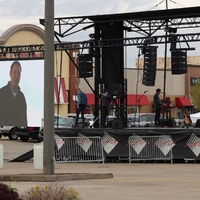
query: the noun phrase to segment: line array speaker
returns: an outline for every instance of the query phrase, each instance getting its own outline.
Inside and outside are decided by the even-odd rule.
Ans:
[[[172,74],[183,74],[187,73],[187,52],[185,51],[179,50],[175,50],[177,51],[172,51],[171,54],[171,66]]]
[[[79,78],[83,78],[92,77],[93,75],[93,55],[87,54],[78,54],[78,60],[79,62],[78,66],[79,74]]]
[[[143,77],[142,84],[148,86],[154,86],[155,84],[156,73],[157,57],[157,46],[148,46],[143,49],[144,55],[144,62],[143,73]]]

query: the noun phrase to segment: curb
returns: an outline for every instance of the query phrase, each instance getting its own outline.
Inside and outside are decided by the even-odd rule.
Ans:
[[[113,174],[112,173],[98,174],[82,173],[80,173],[75,174],[60,174],[52,175],[34,174],[19,174],[1,175],[0,177],[0,181],[11,181],[15,182],[19,181],[24,182],[51,182],[75,180],[79,180],[98,179],[109,179],[113,178]]]

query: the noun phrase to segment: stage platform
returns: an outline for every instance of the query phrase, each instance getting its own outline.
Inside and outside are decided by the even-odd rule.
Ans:
[[[73,128],[62,130],[55,130],[55,134],[61,137],[79,137],[83,136],[90,137],[98,136],[102,138],[104,150],[104,155],[106,159],[114,159],[121,160],[128,159],[129,155],[129,145],[128,141],[130,136],[158,136],[162,137],[166,135],[167,136],[171,136],[172,141],[169,142],[172,143],[172,147],[173,159],[194,160],[200,160],[200,128],[191,127],[186,128],[176,127],[165,127],[167,128],[159,127],[138,127],[117,129],[109,128]],[[166,143],[164,143],[158,148],[165,148]]]

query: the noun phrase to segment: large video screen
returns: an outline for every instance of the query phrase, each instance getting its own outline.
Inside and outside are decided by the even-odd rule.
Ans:
[[[43,117],[44,91],[44,60],[21,60],[17,61],[1,61],[0,64],[0,126],[41,126],[41,121]]]

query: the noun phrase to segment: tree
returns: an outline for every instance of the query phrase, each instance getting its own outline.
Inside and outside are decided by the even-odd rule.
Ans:
[[[192,104],[194,105],[195,109],[200,110],[200,79],[198,79],[194,86],[191,87],[190,93]]]

